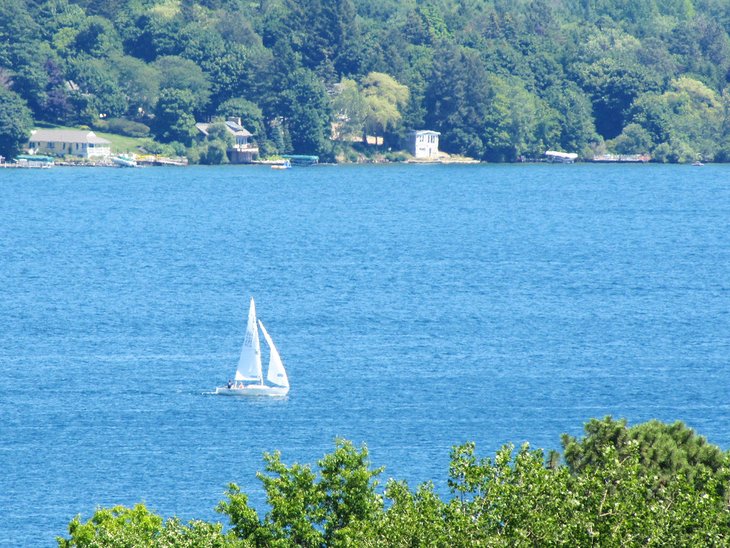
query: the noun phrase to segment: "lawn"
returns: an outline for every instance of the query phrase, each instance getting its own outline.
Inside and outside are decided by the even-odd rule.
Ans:
[[[116,134],[95,131],[95,134],[112,142],[111,149],[112,153],[139,152],[138,148],[148,139],[128,137]]]

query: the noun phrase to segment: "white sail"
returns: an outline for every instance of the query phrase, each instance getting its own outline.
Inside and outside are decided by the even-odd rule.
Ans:
[[[268,382],[284,387],[289,387],[289,383],[285,368],[278,352],[272,340],[261,321],[259,320],[259,325],[270,350],[270,356],[267,377]]]
[[[256,381],[263,384],[260,343],[258,331],[255,304],[253,298],[251,298],[247,326],[240,357],[235,376],[235,381]]]

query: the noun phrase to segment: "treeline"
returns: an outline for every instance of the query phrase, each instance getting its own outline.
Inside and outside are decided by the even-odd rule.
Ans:
[[[217,509],[231,524],[225,530],[222,524],[195,520],[185,523],[175,518],[163,519],[140,504],[133,508],[119,507],[99,510],[85,523],[78,516],[69,524],[69,538],[57,538],[60,547],[190,546],[293,547],[358,546],[387,547],[560,546],[727,546],[730,541],[730,511],[727,503],[730,484],[730,456],[679,422],[670,425],[654,421],[628,428],[625,421],[608,418],[587,422],[583,439],[562,436],[564,463],[557,453],[505,446],[492,458],[479,458],[471,442],[452,449],[448,480],[450,498],[443,500],[435,494],[432,482],[424,483],[412,491],[404,481],[388,480],[382,495],[377,482],[384,469],[370,467],[367,448],[339,439],[333,452],[324,456],[315,467],[300,464],[284,465],[280,453],[265,454],[266,472],[258,474],[266,492],[269,511],[261,518],[237,485],[232,483]]]
[[[33,121],[112,130],[146,136],[181,153],[194,142],[194,122],[237,116],[256,137],[263,155],[286,152],[315,153],[329,159],[351,157],[356,142],[366,135],[381,137],[384,149],[399,148],[408,129],[440,130],[442,150],[492,162],[541,157],[547,148],[577,153],[586,158],[600,153],[649,154],[657,161],[730,160],[730,140],[728,75],[730,68],[730,4],[725,0],[216,0],[2,0],[0,8],[0,155],[14,151]]]

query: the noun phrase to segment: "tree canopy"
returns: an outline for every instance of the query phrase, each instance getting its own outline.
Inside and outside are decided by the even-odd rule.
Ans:
[[[21,150],[30,137],[30,133],[32,129],[32,122],[30,110],[22,99],[16,94],[0,85],[0,156],[7,158],[14,158]]]
[[[378,479],[385,469],[372,467],[366,445],[358,447],[346,440],[335,440],[335,449],[313,465],[284,463],[279,452],[264,454],[265,471],[258,474],[267,496],[267,512],[261,517],[237,484],[230,484],[225,499],[216,508],[228,521],[228,526],[195,520],[183,525],[176,517],[165,520],[141,505],[98,510],[86,523],[78,516],[69,523],[68,537],[58,537],[60,547],[123,546],[236,546],[240,547],[413,546],[461,547],[482,546],[719,546],[730,542],[730,509],[726,498],[730,457],[679,422],[670,425],[652,421],[629,428],[624,420],[615,421],[609,417],[588,422],[584,439],[563,436],[566,464],[562,465],[526,444],[518,449],[506,444],[491,457],[478,457],[475,444],[467,443],[452,448],[447,481],[450,495],[443,499],[435,493],[432,481],[411,489],[406,482],[389,479],[382,491]]]

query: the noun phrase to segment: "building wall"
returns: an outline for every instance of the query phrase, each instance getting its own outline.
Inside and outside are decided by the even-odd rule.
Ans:
[[[86,157],[91,158],[109,158],[111,155],[111,151],[110,146],[106,145],[98,144],[91,144],[86,147]]]
[[[111,155],[110,146],[105,144],[70,143],[66,142],[44,141],[30,141],[30,147],[35,153],[59,156],[68,155],[89,158],[107,158]]]
[[[232,164],[240,164],[251,163],[258,155],[259,149],[254,147],[250,147],[252,148],[238,149],[234,148],[227,150],[229,159]]]
[[[439,153],[438,149],[439,135],[435,132],[414,132],[409,135],[409,150],[416,159],[422,159],[437,158]]]

